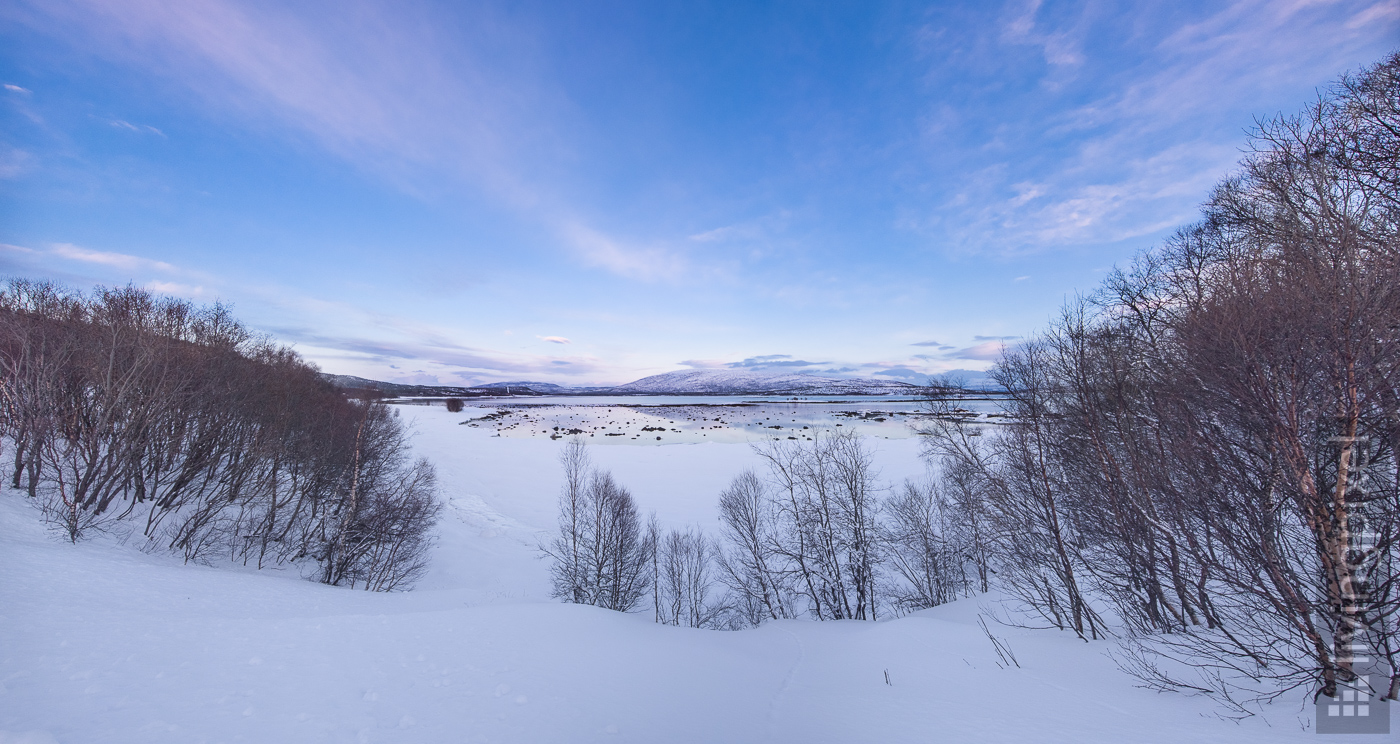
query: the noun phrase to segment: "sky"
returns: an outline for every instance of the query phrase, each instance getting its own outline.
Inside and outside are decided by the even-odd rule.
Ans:
[[[1234,2],[502,2],[264,2],[260,0],[8,0],[0,11],[0,275],[56,280],[77,289],[130,284],[203,303],[226,302],[248,326],[293,347],[325,371],[391,381],[451,385],[517,380],[605,386],[678,369],[733,368],[919,381],[952,370],[986,370],[1003,347],[1042,330],[1066,300],[1094,290],[1108,272],[1192,221],[1211,187],[1237,164],[1255,120],[1298,111],[1331,82],[1400,48],[1400,4],[1393,0],[1241,0]]]

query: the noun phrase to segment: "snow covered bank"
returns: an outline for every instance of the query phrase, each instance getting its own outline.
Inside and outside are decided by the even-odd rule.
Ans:
[[[0,496],[0,743],[31,731],[30,741],[85,742],[930,742],[1240,742],[1313,741],[1295,701],[1241,724],[1219,720],[1211,701],[1141,691],[1104,656],[1109,644],[1085,644],[1065,633],[1000,629],[1023,668],[999,669],[993,647],[975,623],[977,603],[969,600],[881,623],[783,621],[750,631],[726,633],[657,626],[646,618],[547,601],[547,573],[531,547],[541,531],[552,528],[559,477],[552,440],[499,438],[463,426],[442,408],[417,409],[418,449],[436,461],[449,505],[432,571],[414,593],[381,595],[322,586],[284,574],[188,566],[99,538],[72,547],[46,534],[37,514],[16,491]],[[712,526],[715,494],[746,463],[746,446],[710,444],[595,448],[594,455],[667,523]],[[918,472],[914,439],[879,442],[887,480]]]

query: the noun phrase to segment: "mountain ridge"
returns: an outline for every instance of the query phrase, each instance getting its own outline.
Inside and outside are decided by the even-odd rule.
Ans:
[[[817,395],[870,395],[915,394],[922,390],[922,386],[900,381],[868,378],[839,378],[800,373],[771,373],[726,369],[684,370],[648,376],[622,385],[607,387],[570,387],[549,383],[522,381],[489,383],[471,386],[439,386],[384,382],[347,375],[322,374],[324,378],[341,388],[373,391],[387,395],[413,397],[482,397],[499,395],[508,389],[511,395],[735,395],[752,394],[775,395],[794,394]]]
[[[910,393],[920,390],[920,386],[898,381],[867,378],[836,378],[800,373],[769,373],[727,369],[723,370],[684,370],[654,375],[608,389],[609,393],[620,394],[821,394],[836,395]]]

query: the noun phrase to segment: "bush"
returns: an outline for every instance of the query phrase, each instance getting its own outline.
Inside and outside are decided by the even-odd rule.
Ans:
[[[221,306],[201,307],[134,288],[100,289],[88,296],[48,283],[12,279],[0,295],[0,433],[12,441],[15,455],[11,484],[39,500],[67,538],[76,542],[89,527],[124,520],[136,525],[149,544],[204,563],[219,555],[252,564],[314,564],[321,580],[384,589],[406,586],[416,572],[437,510],[430,465],[406,465],[407,444],[400,421],[381,402],[350,400],[290,350],[253,336]]]

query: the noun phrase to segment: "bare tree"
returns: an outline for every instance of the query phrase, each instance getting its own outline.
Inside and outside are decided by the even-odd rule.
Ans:
[[[588,464],[585,445],[577,437],[569,443],[561,457],[567,479],[560,499],[559,534],[541,551],[552,560],[553,596],[571,602],[595,605],[624,612],[634,610],[651,588],[654,536],[644,531],[633,497],[608,472],[592,470]]]
[[[654,580],[657,615],[657,621],[664,624],[700,628],[716,627],[726,608],[713,594],[713,564],[714,550],[710,541],[701,531],[692,528],[681,531],[671,530],[658,540],[655,546]]]
[[[585,568],[585,553],[588,484],[591,469],[585,442],[580,437],[573,437],[565,445],[559,459],[564,470],[565,480],[559,501],[558,533],[550,545],[542,550],[554,559],[551,569],[554,596],[576,603],[590,603],[592,591],[588,584],[589,577]]]
[[[942,472],[942,487],[938,494],[945,539],[962,552],[963,562],[971,564],[976,581],[968,583],[967,589],[985,593],[989,591],[993,557],[992,531],[980,482],[975,471],[950,460]]]
[[[1006,407],[1012,422],[989,437],[969,424],[945,421],[924,431],[929,437],[930,453],[943,460],[945,467],[975,474],[986,496],[985,507],[995,526],[992,539],[1002,560],[1002,586],[1057,628],[1071,630],[1083,638],[1098,638],[1103,631],[1103,623],[1081,584],[1086,571],[1074,514],[1069,506],[1073,501],[1064,471],[1056,460],[1059,387],[1050,361],[1054,350],[1043,343],[1032,342],[1007,352],[993,375],[1010,392]]]
[[[877,522],[879,509],[878,488],[870,457],[858,435],[841,433],[818,438],[809,446],[776,442],[754,448],[767,463],[770,485],[765,487],[754,475],[741,475],[720,498],[727,545],[723,566],[726,583],[735,591],[744,615],[752,622],[786,616],[796,610],[788,595],[806,600],[808,614],[819,619],[876,619],[879,611],[878,568],[881,560]]]
[[[720,495],[720,518],[722,525],[722,539],[729,548],[716,551],[721,581],[728,587],[737,605],[736,609],[748,625],[757,625],[766,620],[793,617],[794,590],[790,572],[785,569],[775,548],[778,537],[775,506],[761,479],[749,469],[737,476]]]
[[[885,507],[886,520],[882,535],[889,564],[903,581],[891,583],[889,591],[897,608],[906,611],[928,608],[952,601],[967,591],[969,584],[966,568],[974,553],[972,545],[962,543],[962,535],[952,526],[945,499],[934,484],[921,485],[906,480],[903,490],[890,498]]]
[[[409,464],[404,429],[397,424],[397,412],[378,402],[366,402],[363,418],[357,428],[353,463],[349,473],[348,497],[340,502],[334,531],[326,541],[326,553],[321,559],[324,583],[358,585],[368,590],[386,591],[412,584],[426,570],[431,528],[442,510],[436,498],[436,474],[431,464],[423,458]]]
[[[651,548],[644,534],[633,497],[606,472],[595,472],[590,480],[586,498],[586,537],[583,556],[592,603],[605,608],[626,612],[634,609],[646,594],[650,580],[648,571]]]

